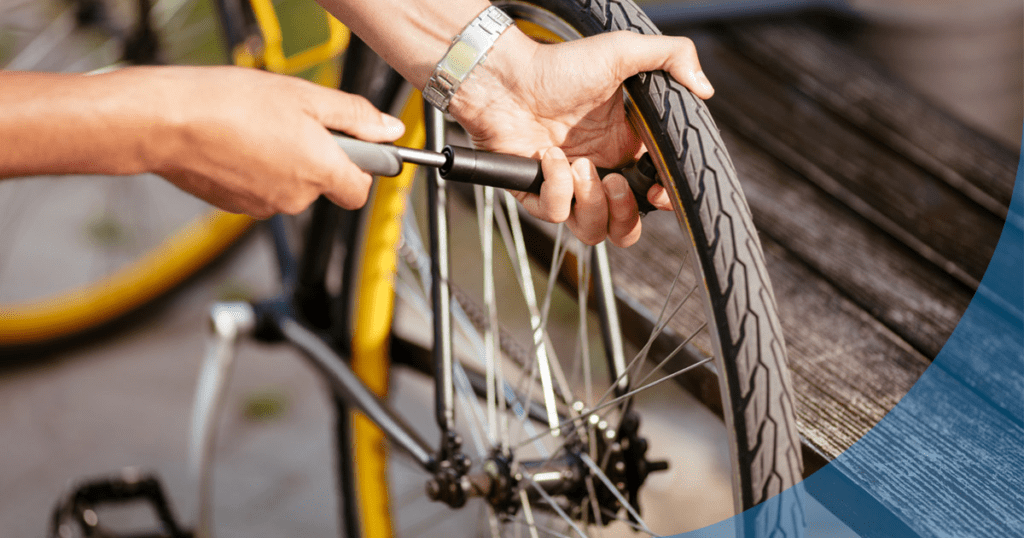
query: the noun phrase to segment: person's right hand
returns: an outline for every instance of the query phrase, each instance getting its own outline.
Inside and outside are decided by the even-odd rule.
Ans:
[[[449,111],[464,126],[477,146],[493,151],[541,158],[545,177],[540,194],[514,193],[526,210],[534,216],[550,222],[564,222],[583,243],[596,244],[608,237],[616,246],[630,246],[640,238],[641,226],[637,205],[625,178],[617,173],[599,179],[595,165],[614,169],[636,160],[646,148],[628,120],[621,86],[627,78],[645,71],[664,70],[700,98],[709,99],[715,92],[702,71],[693,42],[684,37],[643,35],[626,31],[611,32],[558,44],[537,44],[513,25],[496,42],[484,63],[479,65],[453,96]],[[648,201],[660,209],[672,209],[664,188],[657,184],[648,191]]]
[[[155,68],[126,69],[123,76],[137,76],[141,84],[124,86],[127,92],[139,92],[133,98],[152,99],[163,125],[146,144],[148,168],[185,190],[227,211],[263,218],[279,213],[297,214],[322,194],[344,208],[357,208],[366,202],[372,177],[356,167],[340,149],[326,129],[336,129],[356,138],[373,142],[392,142],[402,135],[404,127],[399,120],[380,112],[365,99],[295,78],[235,67]]]

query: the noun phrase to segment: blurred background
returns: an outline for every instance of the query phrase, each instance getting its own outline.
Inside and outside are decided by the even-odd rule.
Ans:
[[[50,508],[75,479],[102,475],[132,464],[159,471],[179,513],[187,521],[194,516],[185,464],[188,412],[204,345],[206,307],[215,300],[266,297],[277,291],[269,238],[259,228],[180,289],[102,331],[50,348],[8,355],[0,348],[0,530],[4,536],[39,536],[45,532]],[[745,0],[657,1],[640,2],[664,29],[719,17],[777,17],[824,16],[845,30],[835,36],[858,48],[933,101],[1009,147],[1019,149],[1024,101],[1024,12],[1020,0],[836,0],[763,2]],[[244,344],[232,384],[218,452],[217,516],[228,536],[331,536],[337,525],[331,473],[330,408],[318,381],[292,351]],[[39,295],[94,278],[147,248],[207,207],[152,176],[129,182],[133,190],[124,208],[106,199],[107,190],[128,184],[126,179],[69,178],[0,183],[0,303]],[[138,4],[133,0],[84,1],[75,5],[65,0],[0,0],[0,65],[3,69],[78,72],[104,67],[120,59],[122,37],[131,31]],[[693,515],[677,533],[727,517],[730,498],[724,433],[716,418],[683,391],[664,395],[674,423],[692,434],[671,441],[683,446],[697,467],[714,471],[703,474],[680,472],[657,487],[666,500],[661,512],[683,520],[683,510]],[[169,63],[220,64],[229,62],[209,0],[153,0],[153,26],[159,30],[162,60]],[[328,27],[312,0],[282,0],[275,3],[284,30],[286,55],[323,40]],[[399,406],[414,407],[419,387],[415,378],[398,377]],[[322,66],[299,73],[308,78],[326,76]],[[81,263],[57,261],[56,253],[69,254]],[[460,522],[439,522],[436,533],[456,525]],[[97,248],[107,255],[94,262]]]

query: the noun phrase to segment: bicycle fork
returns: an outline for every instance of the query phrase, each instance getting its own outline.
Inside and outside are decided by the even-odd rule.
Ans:
[[[197,518],[194,532],[195,538],[205,538],[211,536],[212,522],[212,508],[211,504],[212,476],[210,470],[215,448],[216,421],[224,402],[224,393],[232,368],[239,338],[253,334],[256,327],[256,315],[249,303],[231,302],[212,305],[210,312],[211,335],[198,379],[190,428],[189,469],[196,486]]]

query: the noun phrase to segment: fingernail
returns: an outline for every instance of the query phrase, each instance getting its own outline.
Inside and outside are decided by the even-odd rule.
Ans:
[[[714,89],[706,75],[703,71],[699,71],[694,74],[696,81],[701,88],[705,91],[710,93],[714,91]]]
[[[404,133],[405,127],[404,123],[399,119],[386,114],[382,114],[382,122],[387,132],[396,138],[400,136]]]
[[[571,164],[581,178],[589,181],[595,179],[596,172],[590,162],[587,158],[579,158]]]

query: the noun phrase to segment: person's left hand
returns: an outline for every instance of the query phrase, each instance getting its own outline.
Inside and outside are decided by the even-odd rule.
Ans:
[[[699,97],[708,99],[714,92],[702,71],[692,42],[684,37],[646,36],[628,32],[616,32],[555,45],[542,45],[534,42],[513,26],[498,40],[484,64],[479,65],[458,90],[448,110],[466,128],[477,146],[492,151],[541,158],[545,177],[540,194],[514,193],[526,210],[537,217],[552,222],[566,222],[572,232],[585,243],[595,244],[607,238],[619,246],[630,246],[639,238],[641,227],[636,203],[624,177],[614,173],[600,180],[594,165],[613,169],[633,161],[645,150],[626,118],[620,84],[628,77],[644,71],[665,70]],[[663,188],[655,185],[648,194],[649,201],[661,209],[672,209]]]

